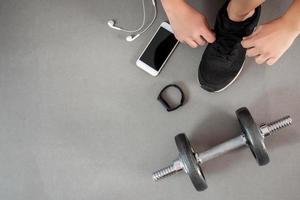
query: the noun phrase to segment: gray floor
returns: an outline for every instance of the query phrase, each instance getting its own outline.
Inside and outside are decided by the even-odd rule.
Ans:
[[[151,30],[133,43],[128,43],[123,39],[126,35],[110,29],[106,26],[107,19],[114,18],[124,26],[134,27],[141,21],[141,2],[136,0],[0,0],[0,199],[7,200],[30,199],[69,200],[84,199],[156,199],[265,199],[299,199],[300,191],[300,138],[299,134],[300,114],[300,76],[299,60],[300,42],[299,38],[277,64],[272,67],[256,65],[252,59],[247,59],[245,69],[235,84],[221,94],[210,94],[200,89],[197,80],[197,68],[204,48],[192,49],[184,45],[180,45],[160,75],[155,79],[135,67],[135,61],[159,24],[166,18],[159,3],[159,16]],[[173,138],[177,133],[184,132],[188,135],[197,150],[202,150],[236,135],[239,131],[239,126],[235,118],[234,111],[241,106],[247,106],[252,112],[257,122],[273,120],[288,113],[294,118],[294,125],[277,135],[266,141],[272,162],[264,167],[258,167],[248,149],[236,151],[203,165],[209,187],[205,192],[199,193],[195,191],[186,175],[180,174],[159,183],[153,183],[151,179],[152,171],[167,164],[178,155]],[[188,97],[188,103],[178,111],[170,113],[165,112],[156,100],[156,96],[161,88],[167,84],[176,82],[184,87]],[[284,11],[289,3],[285,1],[275,0],[269,1],[263,6],[262,22],[272,19]],[[207,15],[212,25],[216,9],[222,4],[222,0],[200,1],[192,2]],[[152,14],[149,8],[148,16]]]

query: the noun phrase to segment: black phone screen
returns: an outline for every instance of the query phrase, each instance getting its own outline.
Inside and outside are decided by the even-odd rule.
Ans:
[[[142,61],[157,71],[159,71],[162,66],[178,42],[174,35],[174,34],[162,27],[160,27],[156,34],[140,58],[141,62]]]

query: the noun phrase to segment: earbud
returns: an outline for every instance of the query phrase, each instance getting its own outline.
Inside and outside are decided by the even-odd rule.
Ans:
[[[130,35],[126,37],[126,41],[131,42],[138,38],[140,35],[141,34],[136,34],[138,35]]]
[[[107,23],[110,28],[117,30],[121,30],[122,29],[116,26],[115,25],[115,21],[113,20],[109,20]]]
[[[115,26],[115,21],[113,20],[109,20],[107,23],[110,28],[118,30],[123,30],[119,27]],[[139,34],[135,35],[130,35],[126,37],[126,41],[131,42],[133,41],[141,35]]]
[[[143,34],[152,26],[154,22],[157,17],[157,13],[156,0],[151,0],[154,8],[154,15],[151,21],[146,28],[144,28],[145,24],[145,17],[146,19],[145,13],[146,15],[145,6],[145,0],[142,0],[143,8],[143,21],[140,27],[134,30],[131,30],[116,26],[115,24],[116,24],[114,20],[112,19],[107,22],[107,24],[110,28],[124,32],[128,33],[129,34],[133,34],[126,37],[126,41],[131,42],[138,38],[139,36]]]

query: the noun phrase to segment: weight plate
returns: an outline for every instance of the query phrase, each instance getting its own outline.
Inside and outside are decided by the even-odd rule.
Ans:
[[[189,176],[193,184],[197,191],[202,191],[206,189],[208,187],[204,176],[200,166],[198,164],[195,157],[189,141],[185,134],[181,133],[183,134],[179,134],[175,137],[175,141],[179,152],[179,158],[183,165],[184,165],[184,169]]]
[[[251,115],[249,111],[246,107],[244,107],[237,110],[236,113],[238,119],[243,132],[244,133],[251,151],[253,154],[257,162],[260,166],[268,164],[270,160],[264,143],[264,139],[260,132],[259,128],[256,124]]]

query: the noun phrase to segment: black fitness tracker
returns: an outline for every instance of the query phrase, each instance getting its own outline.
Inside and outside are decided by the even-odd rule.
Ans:
[[[170,85],[165,86],[161,91],[158,96],[157,99],[166,109],[169,112],[173,111],[177,109],[182,106],[183,106],[185,99],[185,97],[183,91],[178,85],[174,84],[170,84]],[[171,87],[178,89],[181,95],[181,99],[177,106],[171,107],[170,105],[163,96],[163,95],[167,89],[169,89]]]

